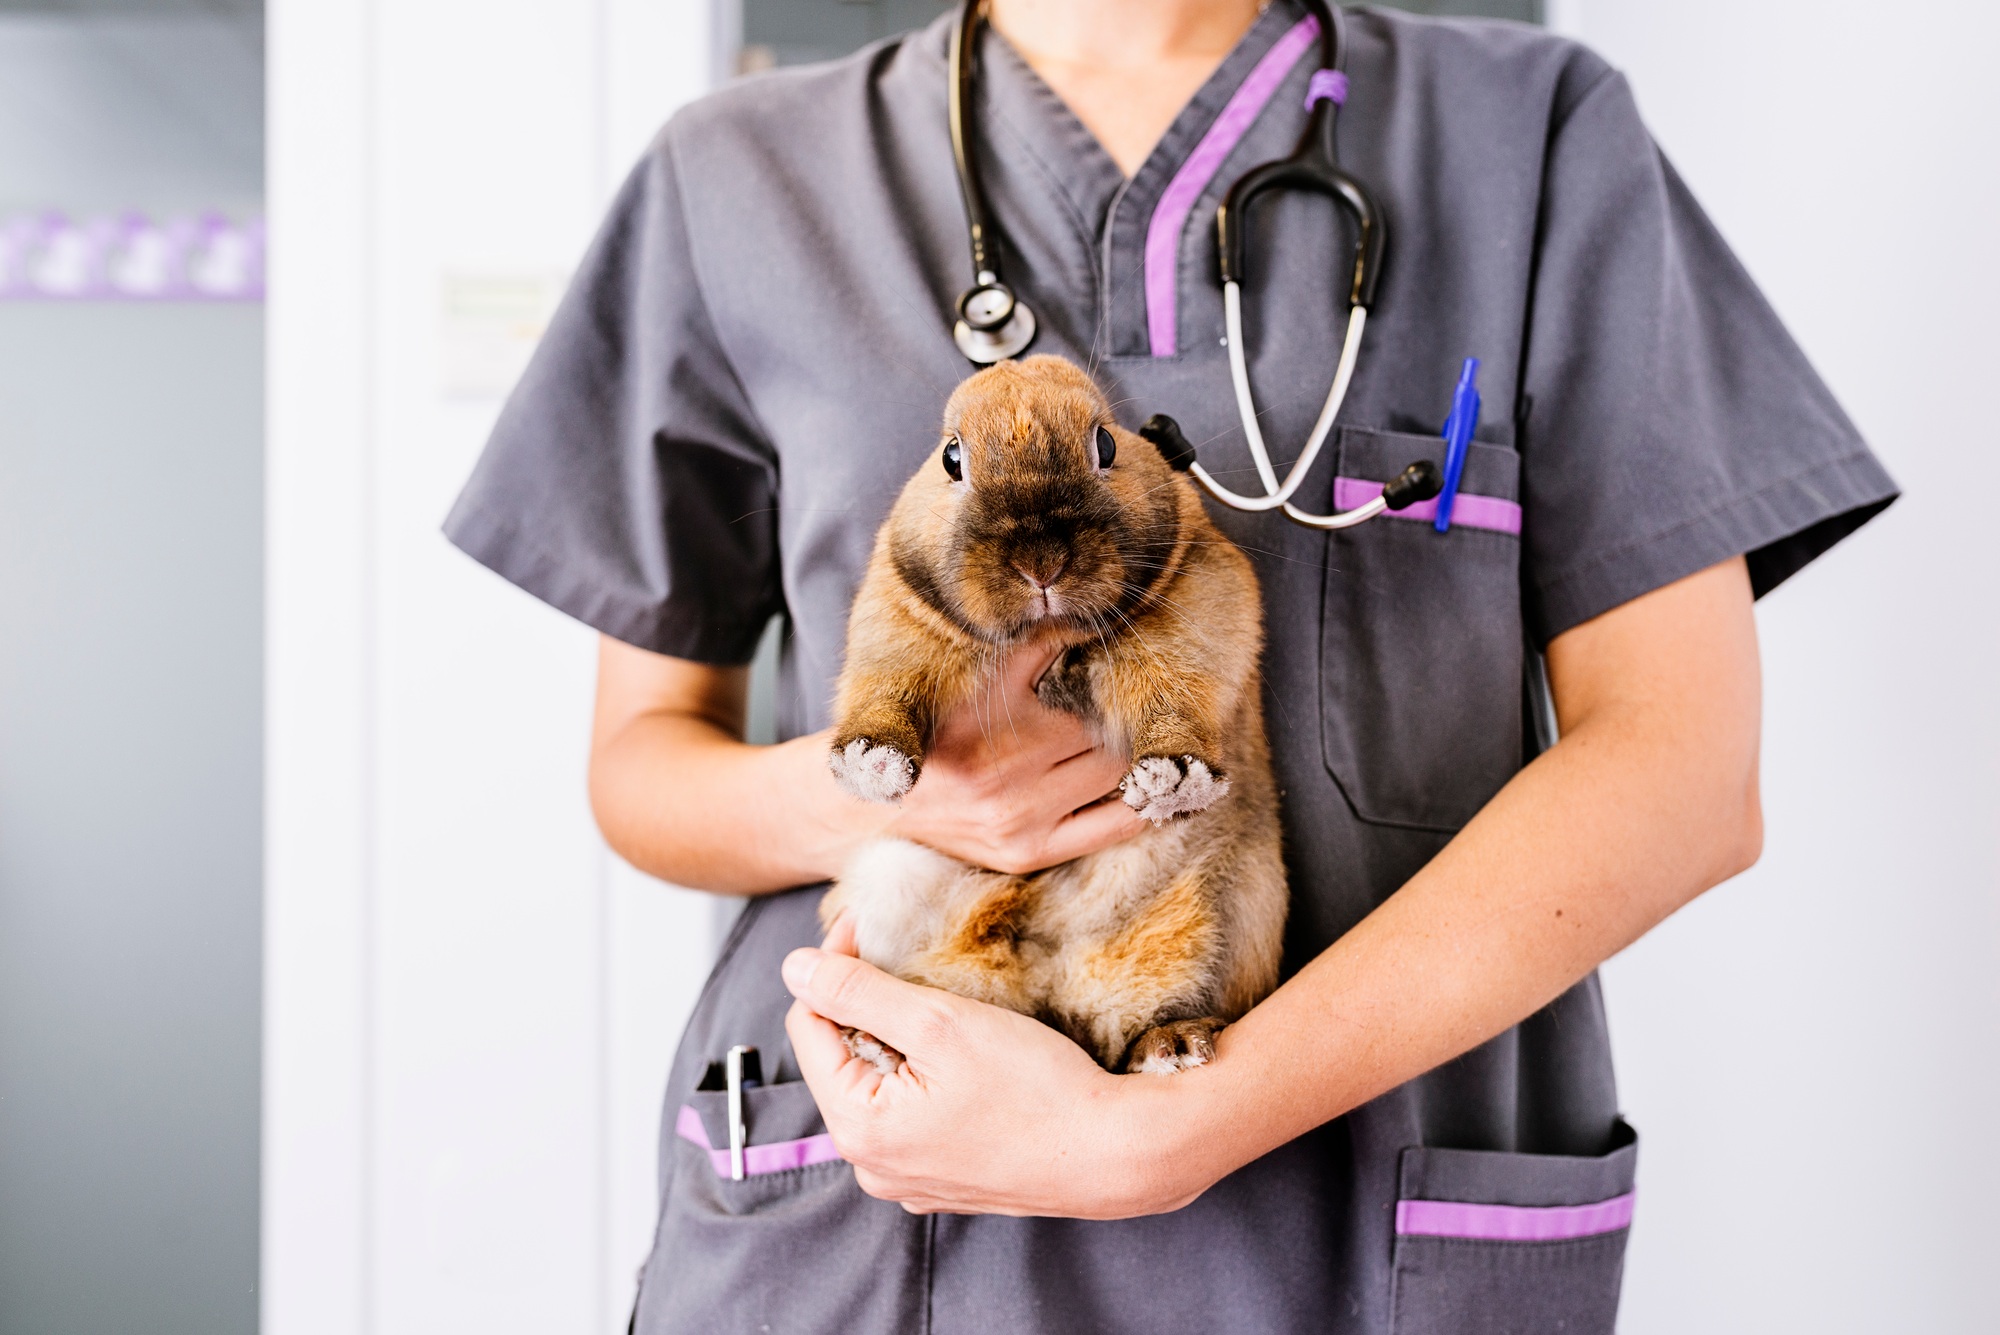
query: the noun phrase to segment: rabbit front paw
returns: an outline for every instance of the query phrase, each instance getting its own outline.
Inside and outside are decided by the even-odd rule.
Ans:
[[[896,747],[875,743],[866,738],[857,738],[833,750],[829,757],[830,768],[840,786],[852,796],[866,801],[891,802],[900,800],[910,789],[916,780],[918,764]]]
[[[1149,756],[1137,761],[1120,783],[1124,801],[1140,815],[1158,826],[1176,817],[1205,810],[1227,794],[1230,786],[1226,777],[1210,768],[1204,761],[1190,755],[1181,757]]]

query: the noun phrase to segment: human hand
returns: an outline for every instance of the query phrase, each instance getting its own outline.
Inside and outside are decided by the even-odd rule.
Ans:
[[[965,862],[1009,874],[1025,874],[1071,860],[1130,838],[1146,823],[1116,795],[1130,760],[1099,746],[1081,719],[1041,704],[1034,687],[1060,649],[1036,643],[1013,652],[989,686],[945,716],[936,729],[918,779],[883,832],[924,845]]]
[[[855,958],[851,922],[837,920],[822,949],[796,949],[784,962],[782,975],[796,999],[786,1020],[793,1050],[831,1135],[865,1191],[911,1211],[1122,1218],[1176,1209],[1198,1196],[1221,1172],[1205,1173],[1198,1156],[1177,1148],[1196,1122],[1174,1100],[1198,1071],[1172,1077],[1110,1075],[1069,1039],[1027,1016],[900,980]],[[904,1054],[904,1066],[891,1076],[850,1055],[835,1025],[864,1029]]]

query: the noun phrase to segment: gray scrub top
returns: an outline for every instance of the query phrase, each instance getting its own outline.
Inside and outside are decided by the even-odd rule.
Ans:
[[[1738,553],[1764,593],[1888,504],[1895,488],[1648,136],[1624,79],[1586,49],[1525,26],[1352,12],[1342,159],[1377,194],[1390,223],[1386,268],[1338,435],[1304,499],[1319,510],[1442,450],[1438,434],[1462,358],[1480,356],[1484,409],[1452,531],[1390,517],[1335,535],[1211,507],[1256,561],[1268,609],[1267,702],[1292,886],[1287,971],[1324,949],[1419,869],[1528,759],[1523,647]],[[948,147],[943,22],[842,61],[736,83],[676,115],[628,180],[446,526],[453,542],[508,579],[614,638],[710,664],[745,662],[770,616],[785,616],[779,726],[786,737],[826,727],[849,606],[880,520],[935,441],[944,397],[969,370],[948,336],[951,303],[968,278],[964,220]],[[815,936],[812,888],[755,902],[725,948],[674,1063],[662,1133],[660,1234],[640,1291],[639,1331],[1610,1331],[1637,1151],[1618,1109],[1595,977],[1505,1035],[1248,1166],[1175,1215],[1114,1223],[909,1215],[857,1191],[785,1052],[778,960]],[[1229,182],[1297,141],[1313,62],[1300,9],[1277,0],[1187,106],[1131,181],[1000,37],[984,37],[975,127],[1012,282],[1041,319],[1035,351],[1064,353],[1096,371],[1126,424],[1170,412],[1223,480],[1255,488],[1229,388],[1212,218]],[[1281,468],[1315,419],[1340,347],[1352,237],[1325,199],[1290,194],[1257,209],[1245,293],[1253,377]],[[720,1094],[697,1085],[733,1043],[759,1044],[772,1082],[751,1096],[752,1175],[728,1180]]]

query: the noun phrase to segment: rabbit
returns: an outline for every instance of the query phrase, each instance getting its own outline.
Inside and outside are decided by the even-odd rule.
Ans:
[[[913,843],[883,837],[859,849],[820,904],[823,923],[851,913],[860,957],[895,975],[1035,1016],[1067,1034],[1109,1070],[1167,1074],[1211,1061],[1216,1033],[1268,994],[1277,982],[1288,901],[1277,806],[1258,681],[1263,634],[1260,593],[1250,561],[1210,521],[1190,479],[1171,468],[1151,442],[1118,426],[1098,386],[1072,362],[1045,355],[995,365],[968,378],[948,400],[940,445],[905,487],[879,533],[850,617],[845,665],[837,684],[830,764],[838,784],[858,799],[897,802],[919,779],[934,721],[985,683],[1006,653],[1038,639],[1061,651],[1035,688],[1041,702],[1081,717],[1103,744],[1132,759],[1119,793],[1147,825],[1129,841],[1041,872],[1012,876],[972,866]],[[863,1033],[847,1031],[849,1050],[893,1072],[901,1057]]]

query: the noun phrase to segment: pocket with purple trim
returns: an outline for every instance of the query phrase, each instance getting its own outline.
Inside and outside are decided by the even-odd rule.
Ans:
[[[1630,1227],[1636,1193],[1630,1191],[1601,1201],[1571,1206],[1520,1206],[1457,1201],[1399,1200],[1396,1213],[1396,1231],[1399,1236],[1425,1236],[1500,1241],[1556,1241],[1596,1236]]]
[[[745,1177],[754,1178],[843,1161],[825,1127],[808,1087],[796,1080],[766,1086],[755,1086],[744,1090]],[[731,1179],[728,1097],[724,1090],[698,1089],[689,1094],[675,1116],[673,1127],[677,1139],[698,1150],[718,1178]]]
[[[1320,664],[1324,761],[1358,817],[1366,822],[1443,832],[1460,829],[1523,764],[1524,654],[1521,555],[1520,457],[1505,445],[1474,441],[1469,447],[1448,533],[1435,532],[1436,501],[1424,502],[1327,536]],[[1442,461],[1446,443],[1437,437],[1342,427],[1330,503],[1345,510],[1367,502],[1414,460]]]
[[[842,1160],[830,1136],[823,1131],[813,1134],[747,1144],[744,1153],[745,1177],[753,1177]],[[692,1104],[682,1104],[676,1119],[676,1135],[706,1152],[717,1176],[732,1176],[725,1103],[720,1110],[724,1125],[712,1131],[704,1114]],[[756,1113],[746,1110],[746,1131]],[[752,1107],[763,1100],[745,1098]],[[761,1091],[751,1090],[746,1093],[753,1096]]]
[[[1522,510],[1517,500],[1501,496],[1461,493],[1456,499],[1451,519],[1452,526],[1478,529],[1518,537],[1521,531]],[[1387,483],[1373,479],[1337,475],[1334,481],[1334,508],[1341,511],[1358,508],[1382,493]],[[1382,513],[1380,518],[1435,522],[1439,501],[1434,498]]]
[[[1637,1135],[1622,1120],[1615,1125],[1610,1152],[1597,1156],[1539,1155],[1413,1147],[1402,1151],[1396,1209],[1390,1328],[1394,1335],[1497,1335],[1501,1332],[1559,1330],[1568,1335],[1610,1335],[1615,1326],[1625,1247],[1633,1217]]]
[[[669,1106],[662,1147],[665,1177],[655,1244],[643,1278],[635,1326],[640,1335],[692,1332],[777,1331],[792,1335],[845,1335],[849,1332],[921,1329],[928,1300],[928,1225],[896,1204],[867,1196],[829,1138],[807,1085],[795,1079],[743,1090],[746,1174],[740,1181],[731,1176],[726,1092],[696,1089]]]

